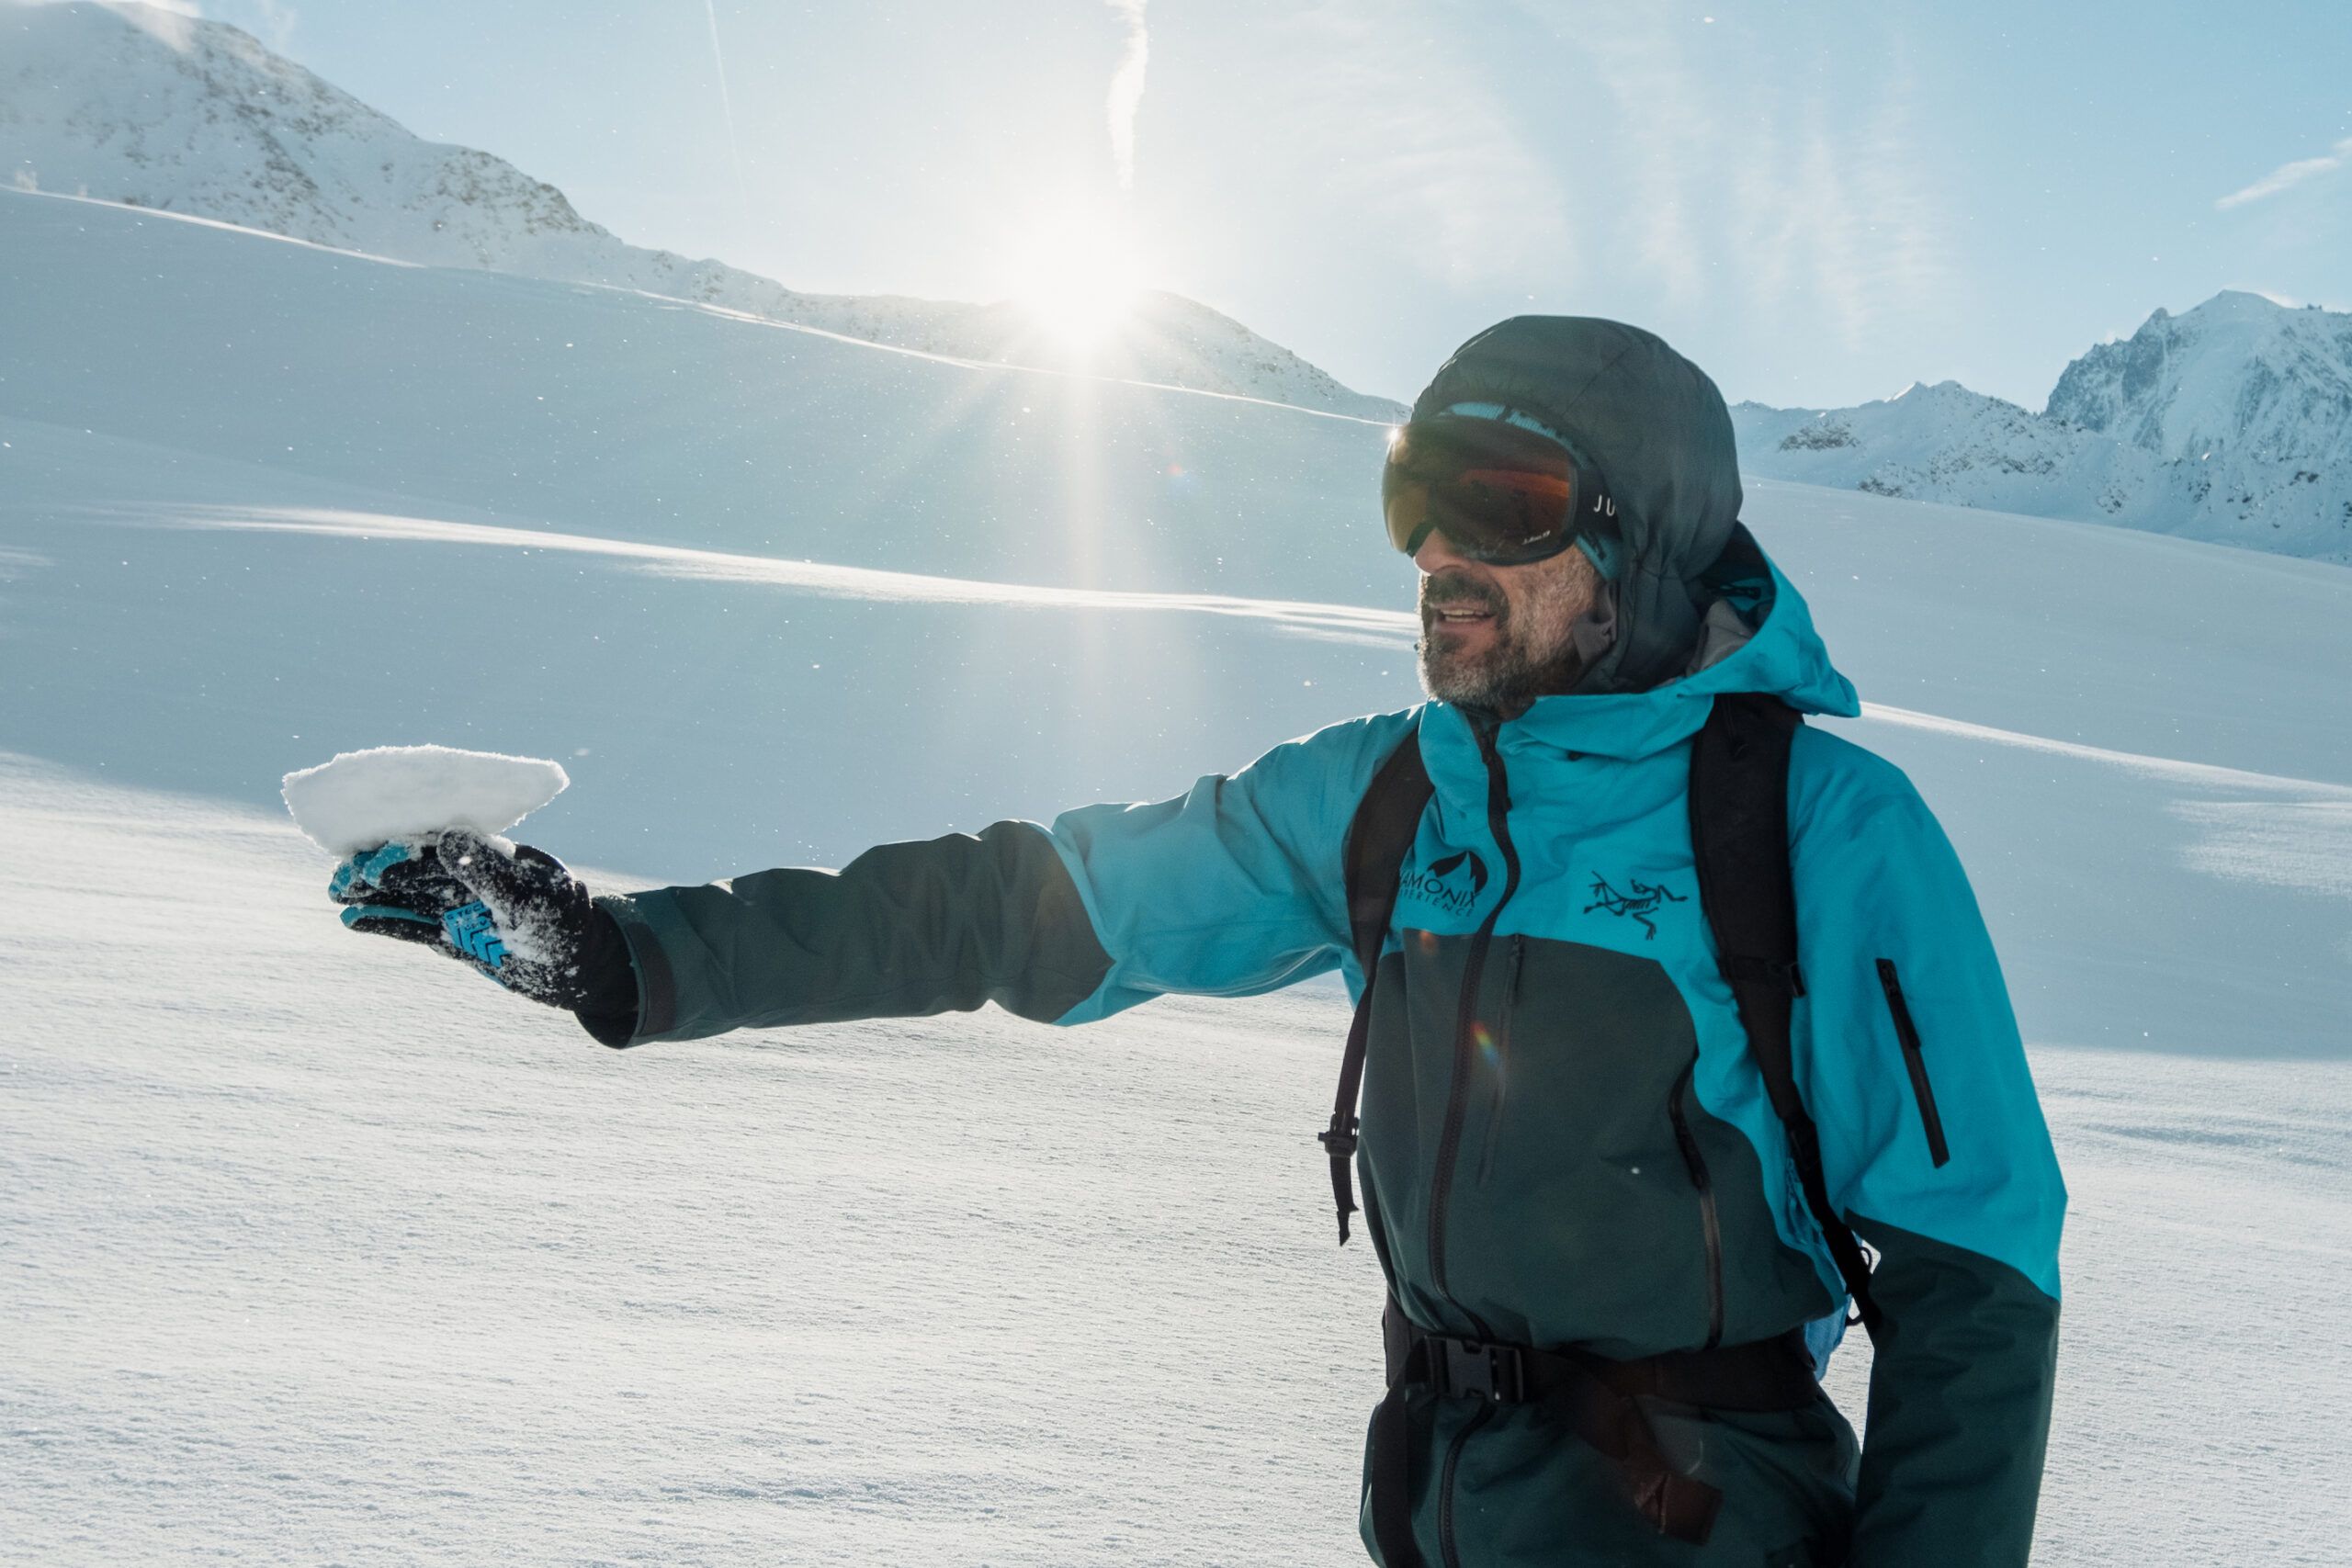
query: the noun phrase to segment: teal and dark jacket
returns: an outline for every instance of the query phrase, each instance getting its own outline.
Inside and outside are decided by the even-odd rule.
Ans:
[[[1507,723],[1439,705],[1336,725],[1164,802],[1078,808],[1054,821],[873,850],[839,873],[791,869],[602,901],[627,933],[639,984],[637,1042],[694,1038],[729,1030],[1001,1006],[1030,1018],[1080,1024],[1170,993],[1245,996],[1340,968],[1351,989],[1376,985],[1359,1165],[1399,1300],[1427,1327],[1625,1357],[1766,1338],[1835,1313],[1844,1293],[1803,1200],[1699,908],[1685,802],[1690,741],[1716,692],[1769,691],[1806,713],[1853,715],[1854,691],[1830,664],[1799,594],[1775,571],[1767,611],[1745,646],[1693,675],[1637,694],[1546,697]],[[1815,726],[1797,733],[1789,782],[1792,850],[1807,992],[1797,1005],[1793,1052],[1836,1204],[1879,1256],[1875,1292],[1883,1312],[1850,1557],[1865,1568],[2025,1562],[2052,1395],[2064,1191],[1994,953],[1960,864],[1928,809],[1896,767]],[[1543,1503],[1509,1493],[1529,1463],[1503,1420],[1444,1458],[1477,1414],[1433,1402],[1421,1428],[1431,1483],[1424,1552],[1433,1563],[1619,1562],[1535,1543]],[[1342,891],[1342,840],[1375,767],[1403,743],[1419,743],[1433,785],[1376,977],[1356,972]],[[1754,1489],[1730,1475],[1728,1516]]]
[[[1718,693],[1769,693],[1807,715],[1858,713],[1796,591],[1747,540],[1729,415],[1713,381],[1649,333],[1589,318],[1507,321],[1464,344],[1423,393],[1416,415],[1472,405],[1511,411],[1573,439],[1609,480],[1623,546],[1579,680],[1506,721],[1442,704],[1336,725],[1161,802],[1078,808],[1055,820],[870,851],[839,873],[792,869],[601,901],[626,936],[637,986],[635,1023],[591,1029],[614,1044],[997,1004],[1028,1018],[1080,1024],[1169,993],[1250,996],[1338,969],[1357,996],[1373,989],[1358,1168],[1388,1283],[1409,1318],[1436,1333],[1628,1358],[1759,1340],[1839,1321],[1844,1290],[1805,1202],[1702,913],[1688,824],[1690,745]],[[1864,1451],[1832,1405],[1756,1416],[1644,1403],[1660,1449],[1726,1500],[1703,1547],[1662,1538],[1639,1517],[1600,1453],[1549,1427],[1544,1411],[1415,1393],[1408,1406],[1414,1531],[1423,1559],[1451,1568],[1648,1563],[1782,1568],[2015,1568],[2028,1561],[2053,1382],[2064,1190],[1995,954],[1962,870],[1933,817],[1897,768],[1818,727],[1794,735],[1787,813],[1805,994],[1796,1001],[1792,1049],[1835,1207],[1877,1253],[1875,1349]],[[1432,783],[1374,974],[1360,972],[1346,908],[1342,848],[1374,770],[1410,743]]]

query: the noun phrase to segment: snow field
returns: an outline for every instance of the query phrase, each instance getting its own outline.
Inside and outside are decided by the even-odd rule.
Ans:
[[[612,1054],[451,963],[336,926],[322,859],[277,817],[278,775],[341,750],[429,739],[559,758],[577,781],[525,834],[571,863],[693,881],[1103,799],[1160,797],[1322,723],[1411,702],[1408,568],[1381,547],[1368,494],[1378,428],[1275,408],[898,355],[624,293],[391,265],[105,206],[0,193],[0,287],[41,304],[0,335],[0,1553],[30,1561],[1348,1562],[1361,1422],[1377,1391],[1376,1278],[1369,1253],[1332,1249],[1318,1128],[1343,1024],[1328,989],[1249,1003],[1172,1002],[1073,1034],[985,1014]],[[1756,482],[1747,513],[1873,707],[1850,732],[1906,767],[1954,836],[2001,947],[2074,1191],[2064,1365],[2039,1562],[2333,1564],[2347,1534],[2341,1302],[2352,1272],[2352,740],[2340,718],[2352,640],[2352,571],[2099,528]],[[1849,1349],[1832,1382],[1856,1415],[1866,1357]]]
[[[254,528],[200,509],[91,504],[66,515],[0,506],[28,558],[0,605],[24,644],[57,650],[55,661],[0,670],[0,729],[26,751],[130,783],[266,802],[278,774],[335,751],[428,739],[563,759],[576,785],[532,818],[523,836],[565,859],[685,883],[788,863],[842,864],[869,844],[959,830],[1099,799],[1161,799],[1295,733],[1416,699],[1397,615],[1282,602],[1135,603],[1106,592],[1038,601],[1029,590],[908,576],[860,579],[853,592],[737,555],[704,574],[579,536],[508,530],[495,545],[392,514],[281,507]],[[2188,741],[2177,750],[2321,766],[2345,736],[2285,712],[2293,683],[2196,682],[2149,654],[2170,684],[2112,705],[2051,689],[2024,635],[2005,643],[1998,611],[1978,627],[1940,623],[1924,607],[1883,635],[1851,606],[1889,584],[1936,578],[1934,517],[1850,553],[1860,587],[1812,572],[1843,640],[1889,665],[1969,670],[1961,712],[2050,727],[2032,731],[1888,704],[1849,730],[1911,773],[1969,864],[2029,1035],[2044,1042],[2277,1057],[2352,1055],[2352,786],[2118,748],[2112,740]],[[1799,558],[1833,554],[1835,518],[1779,528]],[[2088,635],[2074,628],[2070,685],[2131,685],[2090,660]],[[1922,705],[1950,694],[1894,680],[1892,691]],[[2018,593],[1993,576],[1985,601],[2013,605]]]
[[[1334,1249],[1316,1129],[1346,1017],[1329,994],[1163,1004],[1078,1032],[1029,1025],[994,1012],[605,1053],[564,1017],[504,996],[456,964],[336,926],[316,852],[266,815],[106,784],[0,758],[0,1427],[13,1459],[0,1490],[0,1557],[29,1562],[618,1562],[1350,1563],[1360,1427],[1378,1391],[1377,1275],[1366,1248]],[[2352,1067],[2041,1049],[2035,1062],[2074,1193],[2060,1393],[2038,1563],[2330,1565],[2348,1529],[2340,1298],[2352,1250]],[[1831,1381],[1859,1418],[1868,1354],[1849,1347]]]
[[[23,314],[0,339],[0,413],[171,450],[177,461],[266,468],[277,483],[220,499],[266,504],[289,479],[373,491],[417,514],[561,526],[575,532],[892,570],[1075,587],[1261,593],[1278,578],[1293,597],[1362,602],[1396,577],[1381,552],[1361,547],[1377,516],[1326,483],[1329,473],[1377,474],[1385,425],[1234,398],[939,359],[620,289],[398,264],[136,209],[0,189],[0,293],[94,304]]]

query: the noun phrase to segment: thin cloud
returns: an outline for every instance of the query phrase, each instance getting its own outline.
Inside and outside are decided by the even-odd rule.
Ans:
[[[1953,309],[1965,286],[1955,266],[1950,222],[1911,111],[1914,88],[1906,62],[1898,54],[1875,103],[1851,125],[1834,125],[1827,105],[1815,98],[1761,100],[1754,121],[1729,154],[1731,231],[1740,237],[1732,275],[1761,309],[1783,311],[1809,295],[1849,347],[1859,347],[1889,321]]]
[[[1771,80],[1746,83],[1737,103],[1729,107],[1695,54],[1690,17],[1599,6],[1564,27],[1556,0],[1521,0],[1516,10],[1532,28],[1552,34],[1575,68],[1569,73],[1608,97],[1606,166],[1615,193],[1601,204],[1640,270],[1627,275],[1671,313],[1742,298],[1780,311],[1810,299],[1847,345],[1860,345],[1887,322],[1949,307],[1960,290],[1951,219],[1913,107],[1917,92],[1908,51],[1900,37],[1887,39],[1878,85],[1864,102],[1831,104]]]
[[[1715,96],[1691,66],[1682,48],[1678,22],[1634,16],[1596,17],[1574,29],[1566,41],[1593,67],[1586,76],[1609,93],[1617,106],[1613,130],[1624,140],[1623,173],[1631,199],[1621,209],[1648,276],[1657,280],[1670,305],[1689,304],[1704,295],[1708,265],[1705,213],[1713,203],[1700,183],[1722,141],[1713,110]],[[1542,7],[1530,6],[1523,13],[1547,26]]]
[[[2337,141],[2326,154],[2286,163],[2250,185],[2217,199],[2216,209],[2223,210],[2269,197],[2316,176],[2352,164],[2352,137]]]
[[[1269,17],[1235,64],[1234,100],[1253,106],[1256,145],[1329,200],[1381,227],[1391,249],[1427,274],[1456,288],[1544,279],[1548,287],[1564,287],[1577,275],[1577,248],[1563,182],[1493,101],[1489,61],[1466,59],[1430,25],[1418,0],[1327,0],[1298,14]]]
[[[1106,5],[1127,22],[1126,45],[1109,87],[1106,118],[1121,189],[1134,188],[1135,129],[1136,115],[1144,94],[1148,50],[1148,36],[1145,15],[1148,0],[1105,0]]]

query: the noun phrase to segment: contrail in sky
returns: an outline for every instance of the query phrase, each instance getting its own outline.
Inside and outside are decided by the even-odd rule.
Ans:
[[[2272,196],[2307,179],[2332,171],[2352,162],[2352,137],[2336,141],[2327,153],[2286,164],[2249,186],[2217,199],[2216,209],[2226,209]]]
[[[1126,19],[1128,33],[1125,48],[1111,83],[1107,106],[1109,130],[1121,188],[1132,190],[1134,180],[1135,118],[1144,92],[1148,43],[1145,14],[1148,0],[1104,0],[1108,6]]]
[[[720,43],[715,0],[706,0],[706,8],[732,166],[740,201],[748,206],[748,199]]]

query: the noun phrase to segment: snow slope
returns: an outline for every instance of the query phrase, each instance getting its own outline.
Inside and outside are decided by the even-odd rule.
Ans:
[[[562,852],[666,878],[701,878],[781,861],[840,862],[867,842],[1054,811],[1079,799],[1156,797],[1334,718],[1412,702],[1408,566],[1383,546],[1368,497],[1382,427],[1244,401],[929,359],[616,291],[379,262],[92,202],[0,192],[0,288],[59,302],[0,342],[0,522],[18,578],[0,588],[12,645],[46,655],[0,671],[0,733],[13,748],[143,784],[272,803],[279,775],[342,750],[426,741],[563,760],[576,785],[532,824]],[[1969,855],[2038,1039],[2270,1055],[2352,1053],[2352,950],[2342,907],[2352,750],[2337,715],[2352,640],[2352,571],[2244,551],[1802,487],[1759,484],[1749,512],[1874,708],[1863,736],[1913,770]],[[2270,997],[2249,1029],[2245,987]]]
[[[1319,540],[1355,542],[1362,502],[1332,495],[1322,478],[1335,465],[1377,469],[1385,425],[1050,373],[975,370],[635,292],[452,269],[420,269],[94,202],[0,190],[0,283],[10,298],[54,301],[0,333],[0,406],[26,417],[455,508],[469,518],[560,518],[570,527],[687,544],[752,548],[846,564],[1092,586],[1214,589],[1304,565],[1322,598],[1356,598],[1386,574],[1386,563],[1357,549],[1297,562]],[[1083,469],[1062,461],[1070,442],[1091,452]]]
[[[1062,365],[1072,352],[1015,306],[803,294],[721,263],[628,245],[579,214],[560,190],[478,149],[431,143],[232,27],[135,4],[0,5],[0,175],[17,185],[204,216],[328,245],[434,265],[470,267],[638,289],[937,354],[1010,363]],[[1318,368],[1200,303],[1161,293],[1146,296],[1119,338],[1089,355],[1086,367],[1102,374],[1231,392],[1385,420],[1396,405],[1349,390]]]
[[[1330,993],[1164,1006],[1073,1034],[987,1014],[744,1038],[614,1056],[453,965],[342,931],[322,893],[328,863],[277,815],[278,775],[345,749],[423,740],[561,759],[575,782],[526,836],[620,879],[696,880],[1098,799],[1159,797],[1322,722],[1411,701],[1409,581],[1367,504],[1379,427],[1251,401],[940,360],[616,290],[387,262],[96,202],[0,192],[0,292],[40,303],[0,334],[0,1539],[38,1561],[668,1561],[1349,1562],[1358,1440],[1377,1376],[1372,1260],[1332,1249],[1316,1128],[1343,1024]],[[1873,705],[1849,731],[1906,767],[1953,833],[2000,944],[2075,1192],[2060,1405],[2038,1562],[2330,1564],[2351,1526],[2335,1337],[2352,1256],[2352,740],[2340,718],[2352,648],[2352,570],[2113,529],[1764,481],[1747,509]],[[1835,1387],[1857,1412],[1866,1356],[1847,1351]]]
[[[2352,314],[2282,307],[2260,296],[2231,290],[2177,318],[2159,309],[2130,340],[2099,345],[2068,366],[2041,415],[1948,382],[1915,386],[1894,399],[1840,410],[1777,409],[1744,402],[1733,411],[1745,461],[1758,474],[1893,496],[2117,524],[2333,561],[2352,563]]]
[[[755,1036],[616,1055],[450,964],[342,931],[322,905],[323,862],[281,818],[105,784],[0,755],[0,1542],[25,1562],[884,1563],[1330,1565],[1363,1562],[1352,1531],[1361,1426],[1378,1392],[1378,1277],[1367,1248],[1334,1249],[1315,1128],[1346,1014],[1330,994],[1161,1004],[1073,1034],[982,1014]],[[2339,1563],[2348,1530],[2340,1303],[2352,1253],[2352,1066],[2043,1049],[2035,1065],[2072,1188],[2065,1339],[2037,1564],[2314,1568]],[[1831,1389],[1859,1414],[1868,1353],[1846,1349]]]

